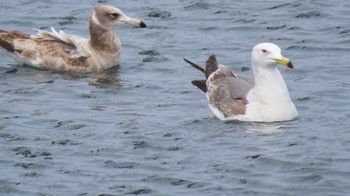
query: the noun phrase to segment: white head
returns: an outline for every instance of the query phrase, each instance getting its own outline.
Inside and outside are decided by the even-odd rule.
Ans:
[[[281,49],[276,45],[272,43],[260,43],[253,48],[252,53],[252,59],[253,65],[259,66],[263,66],[266,68],[274,68],[279,64],[285,65],[285,66],[289,68],[293,68],[294,67],[291,61],[287,58],[283,57],[281,53]]]
[[[112,6],[103,5],[99,6],[95,6],[91,17],[91,22],[107,30],[114,30],[118,24],[122,24],[124,23],[132,25],[136,27],[142,27],[140,28],[146,27],[145,23],[138,19],[131,18],[127,16],[119,9]]]

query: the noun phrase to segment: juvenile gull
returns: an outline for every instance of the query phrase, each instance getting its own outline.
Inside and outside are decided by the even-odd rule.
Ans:
[[[88,72],[100,72],[111,68],[119,63],[121,48],[121,43],[117,35],[114,30],[118,24],[125,23],[137,27],[146,27],[145,23],[138,19],[131,18],[127,16],[118,8],[111,6],[95,6],[89,21],[90,39],[87,39],[66,33],[61,30],[58,32],[53,28],[51,28],[52,32],[38,30],[37,35],[30,35],[26,33],[18,31],[10,31],[0,30],[0,46],[10,53],[13,58],[19,62],[38,68],[52,69],[69,71]]]
[[[218,65],[215,55],[211,55],[207,60],[205,69],[197,65],[186,59],[183,59],[191,65],[205,74],[207,80],[195,80],[191,83],[196,86],[205,93],[209,102],[209,107],[218,119],[225,121],[233,120],[263,122],[285,121],[294,119],[298,113],[291,99],[286,85],[282,76],[277,67],[277,64],[282,64],[289,68],[293,68],[292,62],[281,55],[281,50],[277,45],[270,43],[262,43],[255,46],[252,51],[252,68],[254,76],[254,80],[239,76],[227,67],[223,65]]]

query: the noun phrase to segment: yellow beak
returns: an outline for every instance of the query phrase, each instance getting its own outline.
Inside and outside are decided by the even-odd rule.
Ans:
[[[285,65],[288,69],[289,68],[293,69],[294,67],[293,63],[287,58],[282,56],[282,58],[278,59],[273,59],[279,64]]]

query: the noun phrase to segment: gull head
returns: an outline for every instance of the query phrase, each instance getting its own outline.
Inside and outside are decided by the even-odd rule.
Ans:
[[[274,68],[278,65],[276,64],[281,64],[287,67],[288,68],[294,68],[294,66],[290,60],[282,55],[281,53],[281,49],[276,45],[272,43],[260,43],[253,48],[252,53],[252,60],[253,66],[263,67],[268,68]]]
[[[101,27],[107,30],[114,30],[118,24],[128,24],[139,28],[143,28],[147,25],[142,21],[138,19],[132,18],[131,18],[126,15],[119,9],[115,7],[106,5],[103,5],[99,6],[95,6],[91,17],[92,22]]]

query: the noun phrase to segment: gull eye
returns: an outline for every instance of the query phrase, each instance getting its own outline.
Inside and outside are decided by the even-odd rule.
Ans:
[[[262,53],[267,53],[267,50],[266,49],[262,49]]]
[[[118,18],[120,15],[117,13],[112,13],[109,15],[113,18]]]

